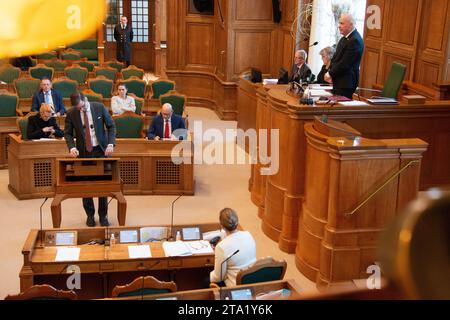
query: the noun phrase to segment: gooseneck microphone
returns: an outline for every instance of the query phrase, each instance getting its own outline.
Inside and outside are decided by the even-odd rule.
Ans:
[[[175,202],[183,196],[183,194],[181,194],[172,202],[171,219],[170,232],[170,236],[169,240],[173,240],[174,238],[173,230],[174,224],[173,222],[174,218],[174,206]]]
[[[222,280],[223,274],[223,264],[229,260],[241,250],[238,249],[230,255],[223,261],[222,261],[220,269],[220,282],[224,281]],[[221,295],[222,288],[223,287],[219,286],[219,299],[222,299],[222,293]]]
[[[42,209],[44,205],[48,199],[48,197],[47,196],[41,205],[40,208],[40,246],[41,248],[44,247],[43,238],[43,218]]]
[[[312,47],[318,45],[318,42],[317,41],[315,42],[311,45],[308,47]]]

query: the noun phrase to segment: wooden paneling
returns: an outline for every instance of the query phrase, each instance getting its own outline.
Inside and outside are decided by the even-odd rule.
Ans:
[[[268,1],[240,0],[236,1],[236,10],[235,14],[236,20],[250,21],[253,20],[261,20],[265,21],[272,20],[272,1]]]
[[[416,30],[416,24],[419,23],[416,18],[418,13],[420,0],[397,0],[393,1],[389,1],[389,15],[387,23],[387,36],[386,40],[392,42],[409,46],[413,46],[414,44],[415,33],[410,31]]]
[[[234,63],[234,74],[239,74],[252,67],[260,69],[262,73],[270,74],[271,37],[271,32],[253,32],[237,31],[235,34]],[[255,50],[255,48],[261,48],[261,50]]]
[[[214,41],[214,28],[213,24],[199,23],[187,23],[186,28],[187,33],[186,36],[187,39],[186,44],[187,44],[186,49],[187,65],[205,65],[209,66],[213,65]]]

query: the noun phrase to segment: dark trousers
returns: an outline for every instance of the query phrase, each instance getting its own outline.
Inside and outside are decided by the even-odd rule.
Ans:
[[[100,218],[104,218],[107,217],[108,209],[108,197],[98,197],[98,213]],[[83,206],[87,216],[95,216],[95,207],[94,203],[93,198],[83,198],[82,200]],[[85,158],[105,158],[104,151],[98,146],[93,148],[92,152],[85,152]]]
[[[334,94],[337,95],[344,96],[350,99],[353,99],[353,93],[355,92],[356,88],[335,88],[334,90]]]

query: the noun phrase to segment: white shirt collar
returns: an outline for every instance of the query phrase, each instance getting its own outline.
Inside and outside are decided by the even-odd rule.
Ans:
[[[356,29],[357,28],[353,28],[353,29],[348,35],[344,36],[348,39],[348,38]]]
[[[86,100],[85,99],[85,104],[84,108],[81,108],[81,110],[82,112],[85,108],[86,112],[89,112],[90,110],[90,103]]]

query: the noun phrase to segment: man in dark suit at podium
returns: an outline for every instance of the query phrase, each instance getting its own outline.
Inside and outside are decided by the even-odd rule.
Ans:
[[[150,140],[171,139],[175,131],[179,129],[185,129],[185,123],[182,117],[173,113],[172,107],[170,103],[165,103],[162,107],[160,114],[153,118],[152,122],[148,129],[147,134],[147,138]]]
[[[133,40],[133,32],[132,28],[128,23],[127,17],[123,16],[120,19],[120,23],[115,27],[114,32],[114,38],[117,42],[116,55],[118,61],[126,63],[126,67],[130,66],[131,56],[131,43]]]
[[[116,130],[115,124],[108,111],[103,104],[95,102],[88,102],[82,93],[77,92],[71,95],[71,103],[73,107],[67,114],[65,125],[65,139],[71,156],[83,158],[102,158],[111,156],[114,150]],[[95,215],[95,206],[92,198],[83,198],[83,206],[87,215],[86,225],[90,227],[95,227],[94,213]],[[107,217],[108,206],[107,201],[107,197],[100,197],[98,210],[101,226],[110,226]],[[76,137],[76,143],[73,141]]]
[[[330,69],[324,77],[325,81],[333,84],[334,93],[351,99],[358,85],[359,79],[359,69],[364,47],[363,41],[355,26],[355,20],[351,14],[345,14],[340,17],[339,24],[339,30],[343,37],[340,40],[337,45],[336,51],[331,61]]]

